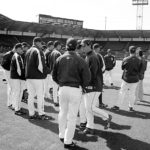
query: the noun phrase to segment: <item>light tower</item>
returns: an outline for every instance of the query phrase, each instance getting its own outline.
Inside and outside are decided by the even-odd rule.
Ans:
[[[143,22],[143,7],[144,5],[148,5],[148,0],[132,0],[132,5],[136,5],[137,6],[136,19],[136,29],[138,30],[142,30]]]

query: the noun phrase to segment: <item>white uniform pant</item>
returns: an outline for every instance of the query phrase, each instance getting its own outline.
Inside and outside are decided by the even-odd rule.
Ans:
[[[57,83],[54,81],[53,82],[53,99],[54,103],[58,103],[58,87],[59,87]]]
[[[19,111],[21,107],[21,103],[23,92],[24,85],[24,81],[19,79],[12,79],[12,91],[13,105],[12,105],[15,110],[15,111]]]
[[[59,109],[60,109],[58,117],[59,125],[59,138],[64,138],[64,143],[67,144],[71,144],[74,135],[76,123],[77,115],[79,108],[80,103],[82,94],[82,90],[79,88],[77,88],[65,86],[59,88],[59,103],[60,105]]]
[[[28,104],[29,116],[31,116],[35,114],[34,98],[36,94],[37,96],[37,106],[38,114],[41,115],[45,114],[44,111],[44,79],[27,79],[27,87],[29,96],[28,97]]]
[[[135,93],[138,82],[136,83],[128,83],[123,80],[121,86],[121,88],[119,92],[119,97],[118,98],[117,105],[115,106],[121,107],[122,104],[125,98],[127,98],[129,102],[129,107],[133,107],[135,99]]]
[[[49,92],[50,88],[54,87],[53,86],[52,82],[52,78],[50,74],[48,74],[46,79],[45,80],[45,96],[46,98],[50,98],[50,93]]]
[[[85,101],[86,115],[87,119],[87,123],[86,127],[89,128],[94,129],[94,113],[101,116],[103,119],[103,120],[107,120],[109,117],[107,113],[101,109],[96,106],[97,104],[98,98],[101,92],[92,92],[85,94],[87,95]]]
[[[10,77],[10,71],[5,70],[5,77],[7,81],[7,106],[13,105],[12,91],[12,79]]]
[[[80,123],[86,123],[87,122],[86,115],[85,102],[86,96],[87,95],[83,94],[81,100],[79,109],[80,119]]]
[[[113,83],[112,78],[112,70],[108,71],[106,70],[104,74],[104,82],[106,85],[108,81],[109,83],[109,84]]]
[[[142,101],[143,99],[143,80],[139,80],[139,82],[138,82],[135,94],[136,98],[135,99],[135,103],[138,101]]]

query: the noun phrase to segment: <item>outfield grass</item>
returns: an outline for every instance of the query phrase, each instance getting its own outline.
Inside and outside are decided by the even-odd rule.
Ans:
[[[103,102],[108,104],[109,108],[105,110],[113,116],[112,123],[110,129],[104,131],[104,124],[101,118],[95,115],[95,121],[96,135],[88,136],[83,135],[78,132],[79,118],[77,121],[77,127],[74,140],[76,141],[80,148],[76,150],[150,150],[150,68],[150,64],[148,64],[148,69],[146,72],[144,83],[144,101],[138,105],[135,106],[136,112],[128,112],[127,103],[125,101],[123,109],[119,112],[113,112],[109,109],[115,104],[119,92],[118,88],[113,88],[104,89],[103,98]],[[45,109],[48,115],[53,117],[55,120],[43,121],[36,120],[34,121],[29,121],[27,115],[22,117],[14,115],[14,112],[6,107],[6,84],[2,80],[3,73],[0,70],[0,133],[0,150],[63,150],[63,144],[59,141],[58,136],[58,124],[57,122],[58,108],[54,108],[51,101],[45,101]],[[114,84],[117,87],[119,87],[121,83],[121,74],[120,63],[118,60],[116,67],[113,72]]]

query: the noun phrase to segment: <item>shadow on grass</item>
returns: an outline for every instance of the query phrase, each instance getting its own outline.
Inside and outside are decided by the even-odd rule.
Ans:
[[[82,134],[78,134],[76,131],[75,138],[77,141],[86,142],[95,142],[99,141],[98,138],[101,138],[106,140],[107,147],[111,148],[109,149],[112,150],[124,150],[122,149],[127,150],[149,150],[150,148],[150,144],[147,143],[136,139],[134,139],[126,135],[121,133],[117,133],[106,131],[99,130],[95,129],[95,135],[87,136],[89,135]],[[105,147],[100,147],[100,149],[102,149]]]
[[[138,103],[137,105],[143,106],[150,107],[150,104],[148,104]]]
[[[45,104],[44,109],[44,111],[48,113],[57,113],[58,115],[59,111],[56,111],[54,108],[54,106],[46,106]]]
[[[150,96],[150,94],[145,94],[143,95]]]
[[[104,108],[104,109],[113,113],[118,114],[124,116],[137,118],[146,119],[150,119],[150,113],[143,112],[137,111],[136,110],[132,112],[127,111],[125,110],[121,110],[121,109],[118,111],[113,110],[110,108]]]
[[[111,122],[110,127],[110,129],[117,130],[127,130],[131,129],[131,126],[127,125],[120,125],[113,122]],[[105,123],[100,117],[94,116],[94,123],[99,124],[101,124],[103,127],[105,124]]]
[[[140,102],[150,104],[150,102],[148,101],[143,100]]]
[[[128,150],[149,150],[150,148],[150,144],[146,143],[136,139],[134,139],[124,134],[120,133],[107,132],[105,131],[95,130],[95,132],[97,136],[102,138],[105,139],[106,139],[107,147],[108,147],[112,150],[119,150],[123,149]]]

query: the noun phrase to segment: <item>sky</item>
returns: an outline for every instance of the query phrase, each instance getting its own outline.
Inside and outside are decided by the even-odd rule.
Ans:
[[[83,27],[86,28],[90,29],[107,30],[135,30],[136,28],[136,18],[137,6],[133,6],[132,4],[132,0],[0,0],[0,13],[12,19],[20,21],[34,22],[38,22],[38,15],[41,14],[52,15],[50,16],[59,17],[73,19],[82,20],[83,22]],[[144,6],[143,11],[143,25],[142,29],[145,30],[150,30],[150,5],[146,6]]]

